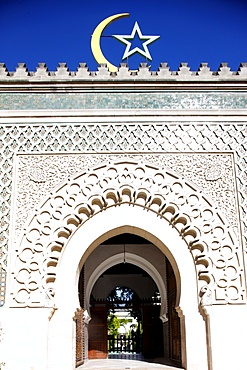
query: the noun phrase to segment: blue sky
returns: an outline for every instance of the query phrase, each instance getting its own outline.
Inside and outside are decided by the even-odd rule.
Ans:
[[[106,28],[101,39],[101,49],[107,60],[118,66],[121,62],[126,46],[112,37],[113,34],[130,35],[136,20],[143,35],[160,35],[159,39],[148,46],[153,61],[148,61],[141,55],[135,54],[128,59],[128,63],[131,69],[136,69],[141,62],[148,62],[152,70],[157,70],[161,62],[167,62],[171,70],[177,70],[181,62],[188,62],[191,70],[197,70],[201,62],[207,62],[212,70],[217,70],[221,62],[227,62],[232,70],[237,70],[241,62],[247,62],[247,0],[186,0],[160,0],[156,1],[136,0],[114,1],[52,0],[0,0],[0,62],[5,63],[9,71],[14,71],[19,62],[24,62],[30,71],[35,71],[39,62],[44,62],[51,71],[56,70],[59,62],[65,62],[71,71],[75,71],[81,61],[86,63],[91,71],[97,70],[97,64],[92,54],[90,45],[92,33],[97,25],[104,19],[112,15],[120,13],[130,13],[130,17],[116,20]],[[140,40],[138,47],[143,48]]]

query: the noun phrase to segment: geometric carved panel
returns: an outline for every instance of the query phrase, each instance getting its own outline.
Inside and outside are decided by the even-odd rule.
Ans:
[[[14,168],[13,163],[14,155],[20,152],[52,153],[57,152],[84,153],[97,152],[94,157],[95,164],[97,156],[102,157],[106,151],[113,153],[149,152],[148,162],[153,152],[170,153],[174,155],[175,163],[169,162],[170,166],[178,173],[187,177],[189,173],[184,173],[184,166],[179,165],[176,154],[182,153],[193,154],[197,152],[215,152],[215,160],[217,164],[217,153],[224,153],[229,152],[234,153],[235,164],[233,169],[236,174],[241,229],[245,254],[247,261],[247,178],[246,174],[247,162],[246,150],[247,132],[247,125],[243,122],[235,122],[227,123],[222,120],[217,122],[188,123],[178,120],[176,122],[150,123],[143,124],[133,123],[106,123],[102,124],[96,123],[86,123],[76,124],[67,122],[63,123],[35,124],[31,123],[13,124],[3,123],[0,127],[0,161],[1,165],[0,180],[0,224],[1,228],[0,239],[0,267],[2,267],[2,275],[0,269],[0,281],[2,288],[0,300],[0,305],[4,305],[4,298],[6,279],[6,272],[10,231],[10,210],[12,206],[11,198],[12,196]],[[213,199],[215,203],[222,202],[219,207],[234,228],[238,217],[238,210],[233,214],[229,216],[228,210],[231,210],[225,204],[222,197],[214,193]],[[194,166],[194,174],[189,178],[199,186],[203,186],[203,178]],[[55,181],[59,181],[56,171],[54,175]],[[207,194],[212,198],[212,193],[206,188]],[[188,167],[193,167],[193,163],[188,160]],[[80,160],[78,170],[82,170]],[[63,174],[65,178],[69,168]],[[34,182],[33,187],[37,186],[38,182]],[[216,186],[215,182],[211,182],[212,186]],[[73,165],[72,171],[76,170]],[[49,181],[45,182],[46,187]],[[218,190],[222,190],[221,185]]]
[[[35,306],[50,306],[54,304],[56,273],[62,251],[67,241],[79,227],[91,217],[107,208],[126,203],[156,213],[177,230],[186,243],[195,263],[198,281],[198,294],[202,305],[210,304],[245,303],[244,271],[240,239],[232,154],[205,154],[199,153],[181,154],[177,153],[169,154],[154,153],[130,154],[86,154],[18,155],[18,173],[17,177],[15,239],[12,252],[15,269],[11,286],[12,306],[18,307]],[[25,220],[25,233],[22,232]]]

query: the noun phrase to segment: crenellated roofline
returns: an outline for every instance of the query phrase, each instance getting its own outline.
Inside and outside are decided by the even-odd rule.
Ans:
[[[157,71],[151,71],[147,63],[141,63],[137,70],[131,70],[126,63],[121,63],[117,72],[110,72],[105,64],[99,64],[97,71],[90,71],[86,63],[80,63],[76,71],[70,71],[66,64],[67,63],[60,63],[55,71],[49,71],[45,63],[38,63],[38,66],[35,71],[29,71],[25,63],[19,63],[15,71],[9,71],[4,63],[0,63],[0,80],[8,79],[9,81],[18,79],[29,80],[38,80],[45,79],[50,80],[71,79],[82,80],[119,79],[124,80],[129,79],[133,80],[137,79],[164,80],[185,80],[210,80],[214,81],[219,80],[240,80],[247,79],[247,62],[245,63],[241,63],[237,71],[232,71],[228,65],[228,63],[221,63],[217,71],[211,71],[207,63],[201,63],[197,71],[192,71],[187,63],[181,63],[177,71],[171,71],[167,63],[161,63]]]
[[[110,72],[105,64],[99,64],[97,71],[90,71],[86,63],[80,63],[76,71],[70,71],[65,63],[60,63],[55,71],[49,71],[45,63],[39,63],[35,71],[29,71],[25,63],[19,63],[15,71],[13,72],[8,71],[4,63],[0,63],[0,92],[11,91],[9,92],[46,91],[67,92],[72,91],[93,90],[97,89],[102,90],[141,90],[151,90],[155,91],[164,90],[239,90],[243,91],[247,89],[247,63],[241,63],[237,71],[232,71],[227,63],[221,63],[217,71],[211,71],[207,63],[202,63],[199,67],[197,71],[191,71],[187,63],[181,63],[177,71],[171,71],[167,63],[161,63],[157,71],[151,71],[150,66],[146,63],[141,63],[137,70],[130,70],[127,64],[122,63],[117,72]]]

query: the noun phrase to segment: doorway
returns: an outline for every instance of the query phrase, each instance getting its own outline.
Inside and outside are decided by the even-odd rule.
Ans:
[[[198,309],[198,296],[197,277],[193,259],[186,243],[179,235],[176,229],[153,213],[139,208],[124,204],[119,207],[112,207],[103,212],[98,213],[79,228],[72,238],[70,239],[62,256],[57,279],[56,305],[49,327],[50,337],[49,348],[49,356],[62,366],[65,360],[69,363],[72,358],[75,364],[76,342],[76,331],[82,333],[83,343],[82,361],[86,362],[88,358],[88,331],[90,323],[90,295],[95,284],[101,275],[109,268],[123,262],[125,257],[125,262],[140,267],[155,281],[161,296],[160,316],[163,326],[164,358],[169,358],[169,324],[166,276],[164,272],[167,258],[171,264],[175,277],[177,293],[175,309],[179,314],[181,331],[182,367],[186,369],[193,368],[203,370],[207,369],[207,355],[205,323]],[[126,233],[144,237],[140,243],[130,241],[125,243],[125,254],[123,242],[109,244],[109,238],[125,234]],[[76,330],[76,326],[72,318],[78,322],[76,318],[77,312],[82,308],[82,326]],[[61,327],[66,336],[61,337],[56,331],[57,326]],[[78,294],[78,283],[79,277],[82,283],[82,293]],[[62,347],[57,345],[62,339],[64,341]],[[110,290],[108,285],[108,292],[104,296],[106,297]],[[64,303],[66,291],[66,304]]]
[[[81,276],[79,285],[84,287],[91,270],[100,263],[104,263],[103,258],[107,259],[110,254],[121,254],[122,261],[104,269],[95,282],[91,289],[89,307],[91,319],[87,327],[88,345],[88,359],[106,359],[113,353],[130,353],[141,354],[148,359],[161,358],[163,362],[165,358],[170,359],[181,365],[181,349],[180,320],[175,310],[176,294],[176,282],[174,273],[168,260],[162,252],[147,240],[137,235],[124,233],[107,240],[96,248],[85,263],[84,268],[85,272],[83,285]],[[139,262],[144,261],[149,264],[159,277],[158,285],[145,269],[127,261],[131,253]],[[120,329],[121,325],[121,315],[128,318],[131,322],[124,334]],[[109,320],[114,319],[120,323],[119,330],[113,334],[109,328]],[[171,319],[175,324],[168,323]],[[81,302],[84,306],[86,310],[85,302]],[[168,295],[171,301],[169,304]],[[82,295],[79,288],[80,297]]]

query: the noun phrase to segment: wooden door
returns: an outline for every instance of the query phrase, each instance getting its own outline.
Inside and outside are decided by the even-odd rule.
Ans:
[[[84,334],[84,321],[83,316],[84,298],[84,272],[85,270],[83,265],[80,275],[78,288],[80,303],[81,308],[77,310],[74,319],[76,326],[76,367],[77,367],[83,364],[85,359],[85,346],[84,339],[85,341]]]
[[[152,305],[153,306],[149,306],[143,307],[143,354],[145,358],[149,358],[162,357],[163,355],[163,331],[162,322],[159,317],[160,311],[160,306],[156,306]]]
[[[91,315],[92,319],[90,320],[89,327],[89,342],[88,355],[89,359],[106,359],[108,354],[107,347],[107,312],[106,307],[91,307]]]
[[[175,276],[171,265],[167,259],[167,283],[168,305],[168,313],[169,335],[169,348],[170,358],[176,361],[180,366],[181,362],[181,340],[180,319],[175,309],[176,305],[176,297],[177,293],[176,282]]]
[[[79,310],[77,310],[74,320],[76,324],[76,368],[84,363],[84,329],[83,314],[83,310],[81,309]]]

